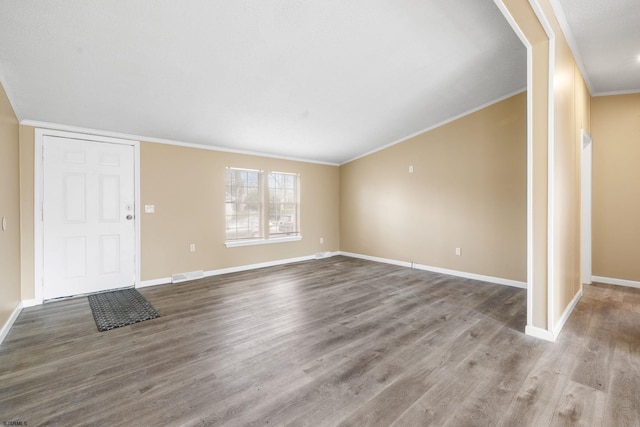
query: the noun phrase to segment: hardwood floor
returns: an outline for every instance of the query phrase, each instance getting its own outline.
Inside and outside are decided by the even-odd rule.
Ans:
[[[174,426],[181,425],[440,426],[639,426],[640,418],[640,290],[600,285],[585,286],[584,295],[555,345],[525,336],[526,294],[523,290],[350,258],[336,257],[139,290],[161,314],[160,318],[102,333],[97,331],[86,297],[24,309],[0,349],[0,421],[21,421],[32,425]]]

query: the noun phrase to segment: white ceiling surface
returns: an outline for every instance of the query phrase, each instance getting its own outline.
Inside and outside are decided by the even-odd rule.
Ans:
[[[0,75],[19,120],[33,120],[322,162],[339,164],[399,140],[526,86],[526,51],[492,0],[345,0],[303,1],[281,0],[188,1],[150,0],[126,1],[68,0],[64,1],[0,0]]]
[[[640,0],[557,0],[568,23],[570,35],[574,42],[574,54],[580,63],[593,95],[608,93],[640,92]]]

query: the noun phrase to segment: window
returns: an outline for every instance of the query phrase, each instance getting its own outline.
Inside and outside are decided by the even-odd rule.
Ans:
[[[260,172],[256,170],[252,170],[232,169],[228,168],[226,172],[226,203],[225,207],[226,221],[226,240],[250,239],[260,238],[264,236],[261,223],[262,213],[262,195],[260,181]]]
[[[300,234],[299,219],[300,215],[299,192],[299,177],[296,173],[278,172],[265,173],[258,170],[227,168],[226,173],[225,205],[226,225],[226,246],[237,246],[281,241],[300,240]]]
[[[298,199],[298,175],[290,173],[271,172],[268,177],[269,207],[269,213],[270,235],[299,235],[298,220],[299,216],[298,212],[299,208]]]

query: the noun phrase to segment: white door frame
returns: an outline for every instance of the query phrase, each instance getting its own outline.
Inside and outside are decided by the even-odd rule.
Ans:
[[[64,131],[36,128],[34,142],[34,266],[35,304],[43,304],[44,283],[43,212],[43,192],[44,188],[43,159],[43,142],[45,136],[50,136],[116,144],[131,145],[134,149],[134,201],[135,205],[134,214],[134,223],[135,259],[134,264],[135,274],[134,285],[138,288],[140,281],[140,255],[141,251],[140,240],[140,149],[139,141],[88,134]]]
[[[581,133],[582,148],[581,153],[581,256],[581,284],[592,284],[592,181],[593,141],[588,132],[583,129]]]

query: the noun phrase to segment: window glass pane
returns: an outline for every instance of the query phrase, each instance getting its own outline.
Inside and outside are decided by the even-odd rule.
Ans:
[[[296,186],[298,178],[296,174],[280,173],[269,173],[268,181],[269,185],[269,232],[273,235],[299,235],[298,194]]]
[[[261,224],[261,193],[259,185],[259,171],[254,171],[231,169],[227,169],[226,174],[226,192],[225,196],[226,200],[225,210],[226,222],[226,239],[230,240],[260,238],[264,236]]]
[[[250,239],[289,236],[295,236],[300,234],[299,216],[300,212],[299,201],[299,179],[298,174],[274,172],[262,175],[259,171],[236,169],[229,168],[226,172],[225,187],[225,206],[226,240]],[[267,218],[263,216],[263,200],[269,204],[266,208]],[[268,191],[265,198],[264,190]]]

